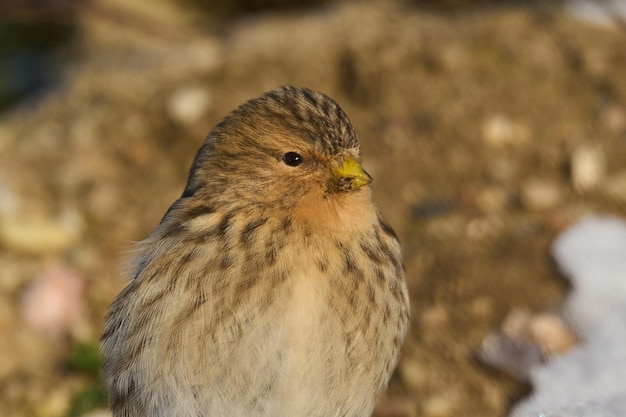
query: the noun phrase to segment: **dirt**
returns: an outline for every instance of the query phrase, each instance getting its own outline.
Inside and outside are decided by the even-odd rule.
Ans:
[[[14,216],[25,224],[35,218],[59,227],[48,232],[67,235],[68,240],[24,248],[9,238],[1,238],[0,317],[0,407],[4,416],[64,416],[77,396],[94,378],[68,368],[75,344],[96,345],[107,305],[125,284],[119,266],[133,242],[144,239],[182,189],[191,159],[211,128],[234,107],[268,89],[287,84],[310,87],[334,96],[348,114],[360,137],[365,168],[373,175],[376,202],[402,239],[412,304],[412,323],[398,370],[376,411],[376,416],[467,416],[500,417],[530,389],[524,382],[481,365],[475,355],[483,340],[514,309],[557,311],[567,291],[567,282],[557,272],[548,253],[551,240],[567,226],[588,213],[626,213],[626,101],[626,35],[621,30],[589,26],[553,9],[502,7],[472,9],[459,13],[425,11],[401,4],[348,3],[313,11],[269,14],[237,20],[216,31],[188,24],[187,16],[154,17],[165,30],[91,11],[81,16],[81,36],[64,67],[64,83],[46,95],[3,114],[0,123],[0,179],[5,219]],[[29,325],[22,316],[22,296],[51,265],[63,264],[84,279],[86,306],[80,316],[54,334]],[[61,220],[69,212],[80,219],[73,235]],[[580,167],[576,155],[588,156],[590,168]],[[19,213],[6,209],[7,199],[14,199]]]

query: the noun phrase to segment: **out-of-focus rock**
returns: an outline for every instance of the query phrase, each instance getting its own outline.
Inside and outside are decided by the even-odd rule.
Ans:
[[[57,218],[48,217],[36,214],[31,216],[19,213],[0,217],[0,245],[10,250],[37,255],[61,252],[69,248],[77,242],[83,231],[83,219],[76,210],[67,210]]]
[[[440,395],[436,395],[425,399],[422,404],[422,408],[426,416],[431,417],[446,417],[454,415],[454,403],[456,402],[454,396],[448,393],[443,393]]]
[[[600,115],[600,121],[603,127],[607,130],[612,133],[621,133],[626,131],[626,110],[624,107],[616,105],[611,105],[602,111]]]
[[[484,364],[503,371],[521,380],[527,380],[529,377],[530,369],[544,360],[544,356],[539,347],[529,342],[516,340],[509,337],[501,331],[497,331],[487,336],[483,341],[478,353],[478,357]]]
[[[571,180],[575,188],[581,191],[585,191],[596,187],[604,178],[606,170],[606,157],[602,149],[593,145],[582,145],[574,150],[571,157]]]
[[[501,183],[512,183],[516,182],[516,178],[522,169],[518,161],[514,158],[503,155],[502,157],[489,159],[487,167],[490,175],[492,179]]]
[[[410,357],[406,355],[401,358],[399,365],[399,371],[402,379],[409,389],[417,391],[421,390],[428,382],[428,377],[429,373],[424,364],[420,362],[417,358]]]
[[[474,240],[480,240],[496,236],[503,228],[502,220],[497,216],[486,216],[473,219],[466,224],[465,231],[465,236]]]
[[[443,306],[433,306],[423,311],[420,315],[420,322],[424,327],[429,328],[439,328],[449,323],[449,313],[447,309]]]
[[[525,379],[529,377],[531,369],[553,355],[562,354],[572,349],[577,343],[577,338],[573,331],[565,324],[561,318],[553,314],[545,313],[534,314],[525,310],[513,310],[505,319],[500,329],[486,337],[479,351],[479,356],[486,364],[505,371],[518,378]]]
[[[198,122],[204,117],[210,108],[212,100],[209,92],[205,88],[190,86],[184,86],[176,90],[170,97],[167,103],[169,115],[176,121],[183,124],[192,124]]]
[[[494,308],[494,302],[492,298],[487,296],[482,296],[474,299],[471,303],[469,307],[469,311],[473,316],[481,318],[485,318],[489,317],[493,314]]]
[[[547,313],[543,313],[533,316],[528,325],[528,329],[534,342],[538,344],[542,349],[550,354],[561,354],[566,352],[573,348],[577,343],[577,337],[572,331],[563,321],[560,317]]]
[[[18,210],[20,204],[19,199],[16,193],[2,182],[0,182],[0,218],[10,215]],[[0,143],[2,139],[0,136]]]
[[[563,194],[561,189],[557,183],[551,181],[539,179],[531,179],[524,183],[521,190],[521,199],[524,206],[531,210],[543,210],[552,208],[557,206],[563,201]]]
[[[463,200],[469,204],[476,207],[483,212],[491,214],[502,212],[506,207],[510,201],[510,196],[506,189],[500,186],[489,186],[477,187],[469,186],[463,192]]]
[[[65,334],[69,331],[72,325],[78,322],[85,309],[85,284],[83,278],[64,264],[58,263],[53,263],[45,267],[41,274],[24,293],[21,306],[21,314],[24,321],[27,325],[37,329],[53,336]]]
[[[481,130],[483,142],[488,145],[497,148],[507,146],[519,147],[527,144],[530,134],[528,127],[522,123],[514,121],[503,115],[493,115],[484,121]]]
[[[60,386],[47,394],[36,406],[36,415],[43,417],[62,417],[67,415],[71,400],[71,393],[68,388],[64,386]]]

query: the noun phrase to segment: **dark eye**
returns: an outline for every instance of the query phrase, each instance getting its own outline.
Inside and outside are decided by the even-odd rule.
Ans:
[[[288,152],[284,154],[282,159],[285,164],[289,166],[294,167],[301,165],[303,161],[303,159],[301,155],[295,152]]]

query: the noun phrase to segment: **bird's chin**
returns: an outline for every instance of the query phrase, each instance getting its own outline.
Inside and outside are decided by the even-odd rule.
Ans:
[[[376,210],[372,202],[370,187],[365,186],[351,191],[344,191],[320,192],[320,190],[312,190],[302,197],[295,208],[292,218],[296,222],[311,228],[313,232],[323,234],[341,231],[358,231],[368,229],[376,220]]]

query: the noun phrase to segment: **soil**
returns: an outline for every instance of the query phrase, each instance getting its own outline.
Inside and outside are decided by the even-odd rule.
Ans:
[[[4,416],[64,416],[94,378],[69,366],[77,345],[96,346],[106,308],[125,283],[120,267],[133,242],[145,237],[181,192],[193,156],[212,127],[233,108],[267,90],[286,84],[310,87],[334,97],[348,114],[360,138],[365,169],[372,175],[376,203],[402,239],[412,306],[412,324],[398,369],[374,414],[379,417],[505,416],[510,406],[528,392],[529,385],[481,364],[476,358],[482,342],[512,310],[557,311],[569,285],[552,265],[549,244],[559,232],[584,215],[594,213],[626,214],[626,34],[616,28],[594,27],[572,19],[559,10],[512,6],[435,12],[385,1],[331,5],[315,10],[265,14],[232,21],[216,30],[207,29],[185,13],[153,13],[142,17],[141,24],[115,14],[92,11],[80,16],[81,37],[63,56],[64,82],[48,94],[4,112],[0,120],[0,277],[0,407]],[[80,279],[84,306],[66,321],[45,330],[25,317],[23,295],[58,265]]]

